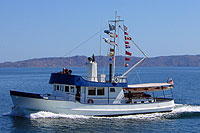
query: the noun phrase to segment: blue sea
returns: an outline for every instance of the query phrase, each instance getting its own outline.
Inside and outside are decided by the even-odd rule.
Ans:
[[[114,117],[99,117],[76,115],[57,114],[52,112],[47,112],[41,111],[30,114],[26,114],[23,116],[17,115],[17,113],[13,113],[11,109],[13,105],[9,93],[10,90],[15,90],[27,92],[39,93],[43,94],[52,92],[52,86],[48,84],[50,73],[59,71],[63,68],[0,68],[0,132],[75,132],[148,132],[146,133],[155,132],[200,132],[200,67],[142,67],[135,70],[135,71],[128,75],[128,80],[129,84],[155,82],[166,82],[169,77],[173,78],[175,85],[173,91],[175,101],[176,105],[174,110],[171,112],[133,115]],[[87,74],[87,68],[75,68],[71,68],[74,74],[82,75],[84,78]],[[116,72],[120,75],[125,71],[123,68],[118,68]],[[101,73],[107,73],[107,70],[101,69]]]

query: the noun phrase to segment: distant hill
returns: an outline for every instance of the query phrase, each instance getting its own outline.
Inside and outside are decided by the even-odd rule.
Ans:
[[[82,67],[86,66],[87,58],[89,57],[83,56],[75,56],[71,57],[58,57],[40,58],[32,59],[21,61],[12,62],[8,62],[0,63],[0,67],[62,67],[67,66]],[[148,58],[147,59],[141,66],[156,67],[199,67],[200,65],[200,55],[180,55],[178,56],[163,56]],[[104,56],[96,56],[95,60],[96,60],[98,64],[100,61],[101,66],[108,66],[109,58],[110,57]],[[117,56],[116,59],[116,66],[121,67],[125,66],[124,65],[124,56]],[[140,57],[131,57],[131,62],[130,60],[129,64],[132,65],[140,59]]]

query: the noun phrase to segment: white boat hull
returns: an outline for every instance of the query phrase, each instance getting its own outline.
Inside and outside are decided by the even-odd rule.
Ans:
[[[12,100],[15,108],[19,108],[20,110],[41,111],[48,111],[56,113],[69,114],[79,115],[106,116],[111,116],[135,114],[146,113],[161,112],[165,112],[172,111],[174,107],[174,100],[168,100],[160,102],[149,103],[133,104],[114,104],[104,105],[86,104],[82,104],[78,102],[66,101],[53,100],[43,99],[32,98],[20,96],[11,95]]]

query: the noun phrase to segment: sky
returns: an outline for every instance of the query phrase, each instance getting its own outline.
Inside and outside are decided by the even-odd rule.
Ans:
[[[149,57],[176,55],[195,55],[200,53],[200,0],[117,0],[0,0],[0,63],[3,62],[12,61],[11,62],[36,58],[57,57],[64,57],[80,55],[90,56],[94,53],[96,55],[106,55],[107,53],[108,45],[101,40],[105,36],[103,32],[98,33],[95,37],[83,44],[82,43],[99,31],[105,27],[108,28],[108,20],[114,19],[115,10],[121,17],[121,19],[125,20],[125,25],[128,26],[130,35],[133,39],[147,55]],[[133,56],[142,56],[137,52],[133,52]],[[101,54],[100,51],[100,45],[101,47]]]

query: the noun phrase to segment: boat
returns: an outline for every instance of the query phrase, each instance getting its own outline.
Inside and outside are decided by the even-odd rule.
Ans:
[[[87,64],[88,70],[86,79],[79,75],[73,75],[72,71],[65,68],[60,72],[52,73],[49,82],[52,86],[52,94],[37,94],[33,93],[10,90],[10,95],[12,99],[13,105],[13,110],[19,110],[23,112],[29,111],[32,112],[43,111],[47,111],[56,113],[77,115],[98,116],[113,116],[126,115],[146,113],[163,112],[167,112],[172,111],[175,105],[172,90],[174,84],[172,79],[168,79],[168,81],[163,83],[150,83],[132,84],[128,84],[127,78],[127,74],[132,71],[142,63],[147,57],[146,55],[133,40],[131,36],[129,36],[127,27],[124,23],[124,20],[121,20],[119,16],[115,15],[115,19],[108,21],[109,25],[109,30],[104,30],[105,36],[104,41],[110,46],[109,53],[110,60],[109,63],[109,75],[107,76],[104,74],[98,74],[97,67],[97,63],[95,60],[95,56],[89,57]],[[125,52],[126,56],[124,61],[124,66],[128,67],[126,72],[120,75],[116,76],[115,72],[116,58],[116,50],[118,46],[117,41],[118,37],[117,30],[122,31],[124,36],[123,40],[125,48]],[[132,54],[129,50],[131,43],[145,56],[133,65],[129,67],[130,57]],[[158,91],[163,96],[154,96]],[[169,94],[165,92],[170,92]]]

